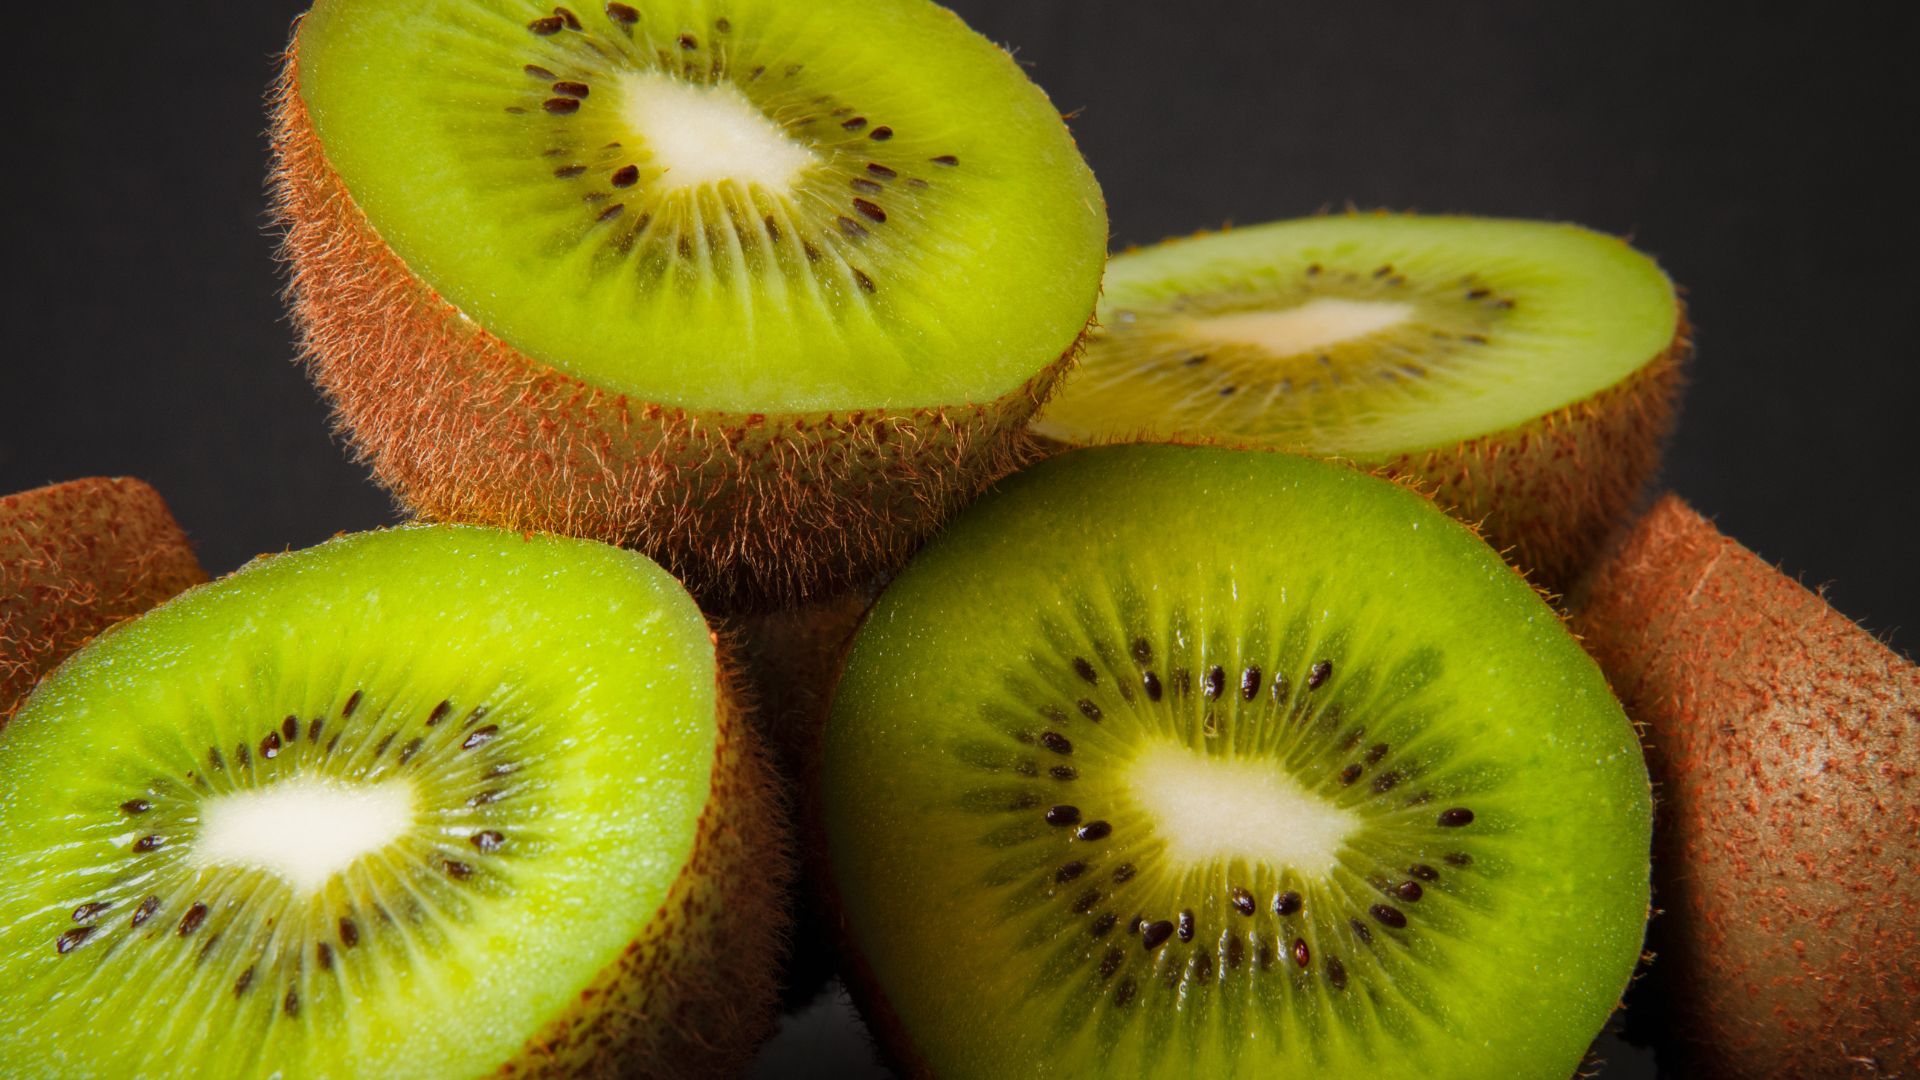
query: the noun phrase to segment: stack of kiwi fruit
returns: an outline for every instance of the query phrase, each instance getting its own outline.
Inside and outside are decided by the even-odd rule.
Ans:
[[[1356,211],[1198,235],[1108,257],[1104,199],[1059,113],[1010,56],[929,0],[319,0],[297,24],[269,104],[288,300],[309,370],[349,447],[414,521],[265,558],[210,583],[158,494],[134,480],[84,480],[0,499],[0,1074],[8,1077],[725,1076],[743,1072],[789,1008],[838,977],[889,1065],[907,1077],[1568,1077],[1591,1073],[1603,1029],[1640,1031],[1688,1077],[1920,1076],[1920,670],[1670,496],[1652,492],[1692,345],[1683,303],[1657,263],[1621,240],[1567,224]]]

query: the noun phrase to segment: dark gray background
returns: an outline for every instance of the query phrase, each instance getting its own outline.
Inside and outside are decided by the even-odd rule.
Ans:
[[[1073,123],[1110,202],[1116,247],[1232,222],[1251,223],[1343,205],[1559,218],[1631,235],[1686,287],[1701,351],[1665,479],[1734,535],[1811,583],[1830,582],[1838,607],[1910,650],[1920,641],[1920,562],[1913,555],[1914,411],[1920,399],[1910,298],[1915,293],[1913,175],[1898,159],[1913,141],[1912,33],[1843,3],[1808,6],[1785,18],[1727,20],[1724,5],[1185,1],[954,0],[978,30],[1012,47]],[[139,474],[162,489],[215,572],[255,555],[392,520],[388,503],[328,435],[325,414],[293,361],[264,214],[263,97],[296,0],[158,4],[37,5],[9,13],[10,57],[0,69],[15,107],[4,202],[11,283],[0,295],[0,492],[88,474]],[[823,1027],[782,1046],[788,1061],[859,1051],[858,1038]]]

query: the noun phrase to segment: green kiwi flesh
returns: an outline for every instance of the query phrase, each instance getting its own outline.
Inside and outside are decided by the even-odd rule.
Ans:
[[[947,11],[924,0],[653,0],[568,7],[521,0],[320,0],[299,28],[300,92],[330,164],[380,237],[431,290],[522,354],[608,392],[689,409],[754,415],[989,402],[1023,385],[1073,346],[1091,313],[1105,256],[1105,215],[1098,188],[1055,110],[1007,56]]]
[[[690,596],[644,557],[598,544],[463,527],[415,527],[339,539],[312,550],[267,558],[108,632],[47,679],[0,739],[0,1017],[0,1073],[10,1077],[409,1077],[476,1076],[512,1065],[529,1074],[579,1051],[572,1067],[628,1045],[629,1030],[594,1015],[622,1001],[606,974],[633,963],[696,847],[719,775],[719,696],[714,641]],[[654,1024],[675,1019],[656,1001]],[[584,1033],[601,1047],[567,1046]]]
[[[1599,672],[1552,610],[1486,545],[1415,492],[1342,466],[1279,453],[1138,444],[1067,452],[1008,480],[963,515],[891,583],[857,633],[825,727],[818,785],[829,874],[868,1018],[908,1071],[943,1076],[1226,1076],[1567,1077],[1621,996],[1640,954],[1649,896],[1650,792],[1637,737]]]

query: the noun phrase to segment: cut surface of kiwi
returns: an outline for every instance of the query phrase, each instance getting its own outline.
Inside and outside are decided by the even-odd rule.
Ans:
[[[772,988],[762,952],[774,947],[785,853],[768,839],[779,817],[722,683],[713,638],[690,596],[644,557],[597,544],[460,527],[417,527],[343,538],[308,551],[263,559],[106,634],[48,679],[0,739],[0,1043],[0,1072],[10,1077],[224,1076],[424,1077],[611,1072],[615,1061],[656,1074],[701,1076],[736,1063],[769,1024]]]
[[[427,515],[551,529],[644,547],[701,589],[798,592],[824,563],[840,585],[898,551],[995,471],[1088,326],[1105,260],[1106,217],[1098,189],[1058,113],[1005,53],[927,0],[661,0],[568,7],[514,0],[320,0],[300,24],[277,105],[277,186],[298,315],[317,378],[379,477]]]
[[[122,619],[129,618],[207,578],[189,543],[158,491],[133,478],[86,478],[0,497],[0,727],[41,676],[96,634]]]
[[[870,1020],[908,1070],[938,1076],[1567,1076],[1616,1004],[1639,955],[1648,904],[1649,787],[1635,734],[1599,673],[1552,611],[1494,552],[1416,493],[1344,467],[1287,454],[1133,445],[1069,452],[1004,482],[912,561],[882,596],[856,636],[826,729],[818,785],[831,878]]]
[[[1486,519],[1496,546],[1514,546],[1521,566],[1544,571],[1562,588],[1648,481],[1668,427],[1686,335],[1674,286],[1653,261],[1616,238],[1571,226],[1528,221],[1382,214],[1348,214],[1273,223],[1169,242],[1115,257],[1108,273],[1099,322],[1083,362],[1032,425],[1037,434],[1070,445],[1145,438],[1278,447],[1353,460],[1424,479],[1471,520]]]
[[[1920,1075],[1920,785],[1913,748],[1920,743],[1920,669],[1670,494],[1641,520],[1589,581],[1574,624],[1647,737],[1649,765],[1662,794],[1654,869],[1660,915],[1651,932],[1657,959],[1635,993],[1659,994],[1654,1015],[1670,1019],[1664,1034],[1687,1059],[1687,1075],[1734,1078],[1825,1078]]]

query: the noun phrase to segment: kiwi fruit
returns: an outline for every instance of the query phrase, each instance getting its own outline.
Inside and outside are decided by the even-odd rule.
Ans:
[[[829,882],[849,945],[846,963],[874,1029],[909,1074],[949,1076],[1250,1076],[1569,1077],[1617,1004],[1640,955],[1649,899],[1650,790],[1636,735],[1596,666],[1541,598],[1469,529],[1405,487],[1312,457],[1202,447],[1135,445],[1071,451],[1006,480],[917,555],[885,591],[856,634],[827,721],[817,784]]]
[[[0,728],[43,674],[106,627],[138,613],[207,578],[189,543],[161,496],[147,484],[132,478],[86,478],[0,497]]]
[[[1920,790],[1913,763],[1920,740],[1920,669],[1670,495],[1662,499],[1597,570],[1574,622],[1635,720],[1644,726],[1649,763],[1661,795],[1655,872],[1661,916],[1653,924],[1657,959],[1649,975],[1693,1076],[1743,1078],[1902,1077],[1920,1075]]]
[[[16,1078],[203,1076],[213,1066],[225,1077],[711,1076],[739,1069],[772,1025],[773,973],[791,854],[769,766],[736,702],[726,659],[690,595],[644,556],[596,543],[462,526],[418,526],[340,538],[313,549],[263,559],[104,634],[45,681],[0,739],[0,1047],[0,1075]]]
[[[1417,481],[1548,589],[1563,592],[1639,504],[1673,421],[1690,334],[1674,286],[1654,262],[1618,239],[1568,225],[1513,220],[1356,213],[1280,222],[1173,241],[1116,256],[1108,272],[1099,321],[1082,363],[1033,424],[1034,432],[1055,444],[1078,445],[1142,438],[1283,448],[1346,459]]]
[[[635,0],[571,7],[517,0],[320,0],[298,25],[275,98],[273,180],[294,309],[313,377],[334,403],[338,425],[378,479],[421,516],[587,536],[644,550],[712,605],[749,608],[833,593],[890,564],[1017,457],[1023,426],[1075,353],[1094,309],[1107,249],[1104,201],[1059,114],[1006,53],[927,0]]]

